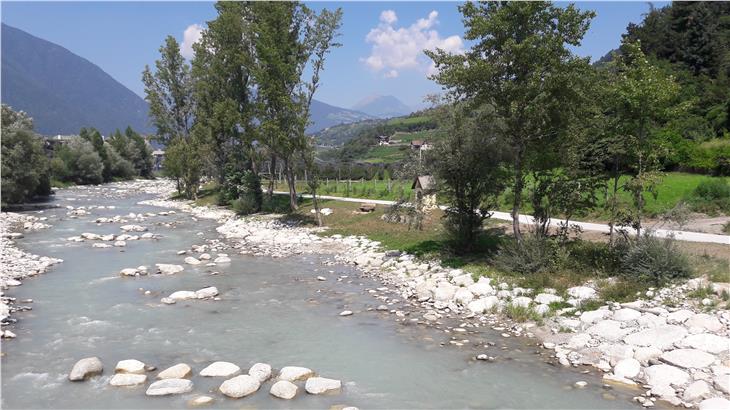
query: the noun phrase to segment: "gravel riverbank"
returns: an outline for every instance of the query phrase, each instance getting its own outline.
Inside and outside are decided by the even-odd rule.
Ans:
[[[331,262],[355,265],[366,275],[378,279],[382,287],[368,291],[382,303],[376,310],[391,313],[397,321],[435,326],[452,335],[450,343],[459,346],[468,344],[464,336],[474,329],[487,328],[500,332],[502,337],[526,336],[536,338],[555,362],[565,366],[591,366],[605,373],[604,382],[638,387],[636,401],[649,408],[659,399],[678,406],[706,408],[729,408],[730,396],[730,311],[716,308],[722,294],[730,289],[730,284],[713,284],[702,278],[651,291],[631,303],[610,303],[595,310],[583,310],[584,302],[597,298],[600,290],[592,283],[570,288],[562,295],[552,289],[527,289],[481,277],[476,280],[470,272],[445,267],[438,261],[424,261],[398,251],[383,249],[380,243],[364,237],[333,235],[323,237],[321,228],[309,228],[283,222],[277,215],[258,215],[242,218],[225,209],[193,206],[191,202],[167,200],[174,188],[169,181],[135,181],[104,187],[73,188],[90,198],[103,189],[116,195],[143,192],[157,195],[159,199],[145,200],[144,204],[176,209],[190,214],[191,218],[206,218],[218,221],[217,231],[224,240],[211,240],[200,248],[200,252],[223,251],[260,256],[281,257],[304,254],[330,255]],[[12,244],[21,223],[29,229],[42,229],[43,221],[32,216],[3,213],[2,224],[3,268],[1,277],[3,286],[15,283],[10,281],[44,272],[59,261],[23,253]],[[501,312],[513,308],[526,309],[544,317],[543,324],[510,322]],[[711,290],[705,300],[695,301],[687,297],[688,292],[706,288]],[[68,209],[69,216],[84,216],[85,206]],[[489,361],[492,357],[480,353],[475,359]],[[556,301],[572,307],[555,310]],[[184,254],[181,258],[203,259]],[[130,222],[120,216],[118,223]],[[354,314],[346,309],[341,316]]]

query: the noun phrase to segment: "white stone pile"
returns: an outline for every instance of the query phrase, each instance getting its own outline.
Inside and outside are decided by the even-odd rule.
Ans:
[[[242,374],[242,369],[236,364],[223,361],[216,361],[207,366],[198,373],[199,377],[214,378],[225,378],[218,388],[219,392],[229,398],[238,399],[253,395],[265,384],[271,381],[269,391],[270,395],[279,399],[290,400],[296,398],[301,386],[310,395],[330,395],[339,394],[342,390],[342,384],[340,380],[321,377],[317,376],[314,371],[308,368],[295,366],[285,366],[276,374],[271,365],[264,363],[255,363],[249,368],[247,373]],[[162,396],[191,393],[194,386],[192,379],[194,372],[189,364],[179,363],[158,372],[156,380],[148,386],[145,395],[150,396]],[[144,385],[148,382],[148,373],[155,371],[155,367],[134,359],[127,359],[118,362],[115,367],[114,374],[109,381],[109,386],[132,388]],[[98,357],[89,357],[77,361],[69,373],[68,379],[73,382],[82,382],[103,374],[103,364]],[[206,395],[198,395],[187,401],[190,406],[210,405],[216,398]],[[353,407],[346,407],[350,410],[358,410]]]

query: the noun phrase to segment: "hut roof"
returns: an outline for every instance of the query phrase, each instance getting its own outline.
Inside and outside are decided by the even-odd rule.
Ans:
[[[432,175],[424,175],[416,177],[414,180],[411,188],[415,190],[417,186],[424,190],[430,190],[435,189],[435,181]]]

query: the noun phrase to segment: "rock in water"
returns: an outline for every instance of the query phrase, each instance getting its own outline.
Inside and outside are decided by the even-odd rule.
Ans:
[[[197,299],[197,297],[196,292],[190,291],[176,291],[167,298],[173,300],[177,301],[178,300],[182,300]]]
[[[180,363],[173,366],[160,372],[157,377],[159,379],[184,379],[190,377],[192,373],[192,370],[190,366],[184,363]]]
[[[189,392],[193,390],[193,384],[190,380],[184,379],[166,379],[157,381],[151,384],[147,390],[145,395],[152,396],[159,396],[175,394],[181,394]]]
[[[195,294],[197,299],[201,299],[212,298],[218,295],[218,289],[215,287],[206,287],[195,292]]]
[[[239,398],[247,396],[257,391],[260,387],[260,383],[256,378],[249,375],[240,375],[231,379],[224,381],[218,389],[226,396],[234,398]]]
[[[183,266],[179,265],[169,264],[156,264],[158,271],[162,274],[170,275],[178,273],[183,271],[184,270]]]
[[[267,380],[271,377],[272,369],[270,365],[263,363],[256,363],[249,369],[248,374],[257,379],[261,384]]]
[[[307,393],[314,394],[322,394],[339,392],[341,388],[341,381],[337,380],[319,377],[311,377],[307,379],[305,385],[305,389]]]
[[[227,377],[232,376],[240,372],[240,367],[234,364],[227,362],[219,361],[213,363],[201,371],[199,375],[206,377]]]
[[[289,400],[295,397],[298,389],[296,385],[288,381],[284,380],[280,380],[273,384],[270,390],[270,394],[276,397]]]
[[[204,406],[213,403],[214,399],[213,397],[202,395],[204,396],[198,396],[193,398],[189,400],[187,404],[192,407]]]
[[[338,315],[341,316],[349,316],[353,315],[353,312],[349,310],[344,310]]]
[[[278,377],[279,380],[284,380],[292,382],[299,380],[303,380],[310,377],[314,375],[314,372],[310,369],[302,367],[290,366],[286,366],[280,370]]]
[[[82,381],[92,376],[100,374],[103,372],[103,367],[102,363],[98,357],[90,357],[79,360],[73,367],[68,377],[69,381]]]
[[[198,259],[189,256],[184,259],[184,262],[191,265],[197,265],[201,263]]]
[[[115,368],[115,372],[119,373],[142,374],[145,372],[145,365],[143,362],[132,359],[127,360],[123,360],[118,362]]]
[[[147,379],[147,376],[143,374],[119,373],[113,376],[109,383],[110,385],[118,387],[122,387],[133,386],[145,383]]]

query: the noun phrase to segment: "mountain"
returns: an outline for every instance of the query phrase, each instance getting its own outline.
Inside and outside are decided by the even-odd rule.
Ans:
[[[361,112],[333,106],[317,100],[312,100],[312,104],[310,108],[310,119],[313,123],[307,128],[307,132],[311,134],[336,125],[345,124],[376,118],[374,116]]]
[[[387,96],[375,95],[366,98],[356,104],[351,108],[379,118],[386,118],[402,116],[411,113],[413,110],[395,97],[390,95]]]
[[[81,127],[95,127],[105,134],[118,128],[123,129],[130,125],[137,131],[148,133],[154,132],[148,121],[148,107],[146,101],[117,81],[91,62],[58,45],[36,37],[16,28],[2,24],[2,102],[27,113],[34,119],[35,130],[39,133],[49,135],[78,133]],[[311,110],[311,124],[306,131],[313,133],[335,125],[373,119],[372,115],[330,105],[313,99]]]
[[[35,131],[46,135],[79,133],[80,128],[92,126],[107,134],[116,128],[123,129],[129,125],[140,132],[151,132],[147,116],[148,108],[146,102],[91,62],[62,47],[31,35],[21,30],[2,24],[2,102],[18,110],[26,111],[34,119]]]

